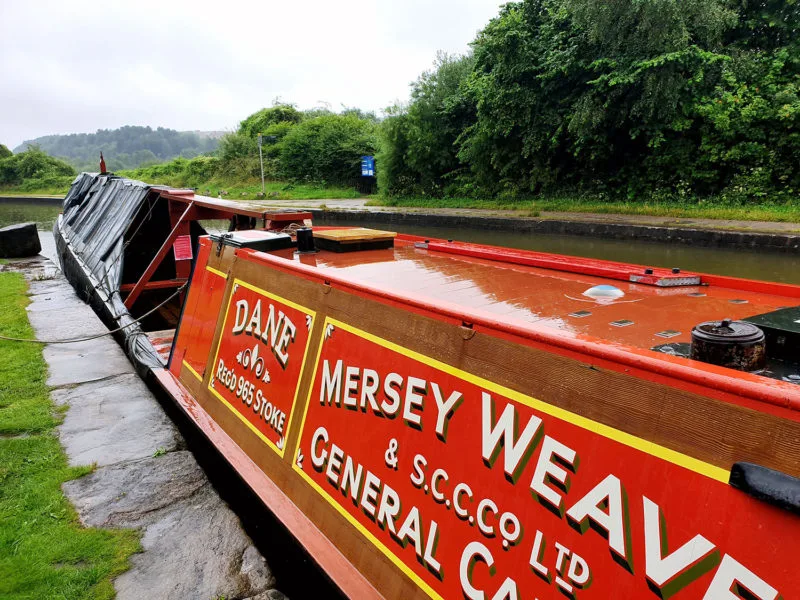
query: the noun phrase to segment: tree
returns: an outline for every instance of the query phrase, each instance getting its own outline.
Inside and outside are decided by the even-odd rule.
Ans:
[[[277,104],[270,108],[265,108],[250,115],[241,122],[237,133],[253,138],[256,138],[259,133],[265,133],[270,126],[277,124],[297,124],[303,120],[303,114],[294,105],[288,104]]]
[[[800,38],[796,33],[800,12],[798,1],[698,0],[527,0],[506,4],[473,41],[473,57],[460,62],[442,58],[413,85],[410,104],[395,108],[382,126],[380,188],[388,194],[503,195],[589,192],[632,198],[680,193],[687,197],[719,195],[739,202],[758,197],[791,198],[799,186]]]
[[[280,174],[293,180],[304,180],[325,183],[349,183],[359,175],[361,156],[374,154],[376,147],[376,126],[372,121],[361,119],[355,116],[346,116],[333,114],[304,121],[289,130],[282,142],[279,156]]]
[[[248,178],[257,176],[260,171],[257,143],[254,138],[240,132],[225,134],[220,141],[219,155],[221,171],[228,177]]]
[[[70,165],[63,161],[48,155],[36,146],[30,146],[24,151],[8,157],[0,159],[0,185],[18,185],[27,180],[74,176],[76,171]]]
[[[5,145],[1,144],[0,145],[0,159],[3,159],[12,156],[13,154]]]
[[[77,134],[44,136],[32,141],[25,142],[15,150],[20,151],[31,145],[36,145],[50,155],[62,158],[78,169],[97,170],[99,152],[103,152],[106,160],[125,167],[140,167],[143,162],[136,162],[135,157],[142,152],[148,152],[146,160],[151,161],[150,156],[154,156],[156,160],[164,161],[180,155],[182,151],[198,154],[203,154],[215,151],[218,145],[218,137],[194,132],[182,132],[160,127],[154,130],[150,127],[126,126],[113,130],[98,130],[92,134]]]
[[[472,55],[458,56],[439,53],[432,69],[423,73],[412,86],[411,103],[407,108],[396,107],[383,124],[381,130],[382,140],[378,156],[380,184],[390,194],[414,194],[442,196],[446,186],[457,187],[457,178],[462,169],[457,153],[456,141],[461,133],[474,119],[474,107],[463,91],[462,84],[472,70],[474,61]]]

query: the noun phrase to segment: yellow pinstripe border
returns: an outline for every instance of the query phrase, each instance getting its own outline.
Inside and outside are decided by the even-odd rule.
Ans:
[[[268,438],[218,392],[210,385],[211,377],[207,389],[224,404],[239,419],[266,444],[282,457],[285,453],[285,443],[283,448],[279,448],[273,441]],[[313,321],[316,316],[316,312],[296,303],[266,291],[253,285],[238,279],[234,279],[234,291],[236,285],[240,285],[245,288],[311,316]],[[310,332],[309,334],[301,363],[301,368],[295,386],[295,393],[290,410],[289,418],[283,436],[284,440],[288,440],[289,434],[294,416],[299,390],[299,385],[302,380],[311,340]],[[222,333],[218,341],[212,364],[212,369],[216,368],[219,350],[227,328],[230,306],[235,292],[231,291],[225,311],[225,320],[223,324]]]
[[[192,375],[196,378],[197,378],[201,383],[203,379],[201,375],[185,360],[183,360],[182,363]]]
[[[434,590],[349,512],[297,465],[296,457],[300,448],[307,416],[318,371],[326,331],[329,324],[422,363],[539,411],[630,447],[677,465],[714,480],[727,484],[729,476],[728,471],[654,443],[578,415],[484,379],[441,362],[327,316],[322,331],[314,366],[314,372],[300,426],[300,432],[293,456],[292,467],[317,492],[416,584],[435,600],[443,600],[441,596]]]
[[[227,274],[214,268],[207,265],[205,268],[208,271],[223,278],[223,279],[227,279]]]

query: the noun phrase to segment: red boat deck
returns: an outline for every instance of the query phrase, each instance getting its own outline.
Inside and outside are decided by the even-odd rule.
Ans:
[[[174,339],[175,333],[175,329],[147,332],[147,336],[164,364],[165,366],[168,362]]]

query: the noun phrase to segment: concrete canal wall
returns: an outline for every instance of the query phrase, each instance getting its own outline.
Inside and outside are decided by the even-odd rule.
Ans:
[[[0,195],[0,202],[16,202],[25,203],[42,204],[63,205],[64,197],[54,196],[6,196]]]
[[[275,589],[275,579],[266,562],[242,528],[239,519],[219,497],[176,428],[114,340],[107,335],[91,341],[44,345],[43,354],[49,368],[48,382],[55,403],[67,407],[59,435],[70,465],[96,464],[95,472],[63,485],[64,492],[75,507],[83,524],[90,527],[136,528],[142,530],[142,552],[131,557],[132,568],[117,578],[114,583],[118,600],[165,599],[226,599],[277,600],[285,597]],[[26,274],[30,287],[29,319],[38,339],[68,339],[106,333],[106,329],[88,305],[83,303],[50,260],[41,256],[7,265]]]

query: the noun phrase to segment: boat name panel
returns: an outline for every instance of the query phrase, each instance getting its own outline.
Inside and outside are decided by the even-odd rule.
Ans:
[[[227,308],[221,337],[215,355],[209,389],[214,396],[221,401],[260,438],[283,457],[283,455],[299,384],[306,359],[315,312],[309,309],[258,288],[240,280],[235,280]]]
[[[791,592],[800,542],[800,519],[731,489],[727,484],[728,472],[462,371],[329,317],[323,329],[292,468],[370,542],[432,598],[556,598],[562,593],[570,598],[735,598],[731,590],[746,590],[749,598],[772,600]],[[778,542],[785,551],[778,555],[771,551]]]

